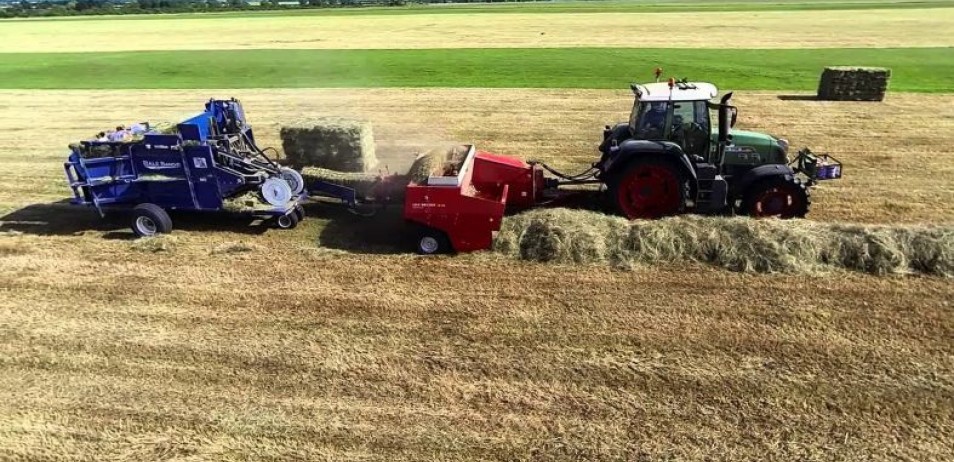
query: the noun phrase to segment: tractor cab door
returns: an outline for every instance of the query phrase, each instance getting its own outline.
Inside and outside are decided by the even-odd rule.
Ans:
[[[710,122],[708,108],[705,101],[657,101],[655,102],[640,102],[634,107],[631,119],[631,125],[634,139],[646,140],[669,141],[679,145],[685,153],[691,157],[695,156],[708,157],[710,130]]]
[[[692,158],[700,157],[708,160],[711,127],[709,113],[706,101],[681,101],[672,103],[672,119],[668,139],[681,146],[684,152]]]
[[[665,101],[647,102],[637,100],[632,111],[630,125],[632,128],[633,138],[639,140],[666,140],[671,114],[670,109],[670,102]]]

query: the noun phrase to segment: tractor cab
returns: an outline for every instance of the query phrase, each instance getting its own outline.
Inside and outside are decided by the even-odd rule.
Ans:
[[[683,152],[697,162],[717,162],[714,158],[718,132],[718,121],[717,112],[720,105],[711,103],[710,99],[718,94],[716,87],[707,83],[673,82],[660,82],[646,85],[633,85],[635,100],[629,122],[629,132],[633,140],[667,141],[679,145]],[[729,109],[731,116],[730,128],[736,122],[735,107]]]

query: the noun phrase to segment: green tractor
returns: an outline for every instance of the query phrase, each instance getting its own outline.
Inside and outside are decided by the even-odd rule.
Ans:
[[[738,114],[738,109],[730,104],[732,92],[713,102],[719,92],[713,84],[670,81],[631,86],[636,99],[629,121],[606,127],[600,149],[602,155],[596,166],[598,179],[607,185],[610,205],[626,218],[655,218],[689,212],[705,214],[739,214],[760,217],[797,218],[808,214],[810,203],[810,189],[817,181],[840,178],[842,165],[829,155],[817,156],[805,149],[789,160],[789,145],[786,140],[751,131],[733,130]]]

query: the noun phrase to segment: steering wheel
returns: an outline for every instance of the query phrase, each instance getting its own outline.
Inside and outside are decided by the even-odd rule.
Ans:
[[[700,123],[693,122],[682,124],[680,129],[684,144],[684,149],[687,151],[696,151],[705,145],[705,141],[708,135]],[[701,142],[703,146],[698,146]]]

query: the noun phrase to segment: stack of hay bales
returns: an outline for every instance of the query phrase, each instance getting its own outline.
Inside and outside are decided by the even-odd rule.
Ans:
[[[866,67],[826,67],[823,72],[820,81],[817,94],[818,99],[822,100],[845,101],[883,101],[891,74],[890,69]]]
[[[370,122],[332,117],[313,117],[299,120],[282,126],[280,133],[286,158],[292,167],[299,169],[308,166],[346,172],[363,172],[374,168],[377,164],[372,128]]]

